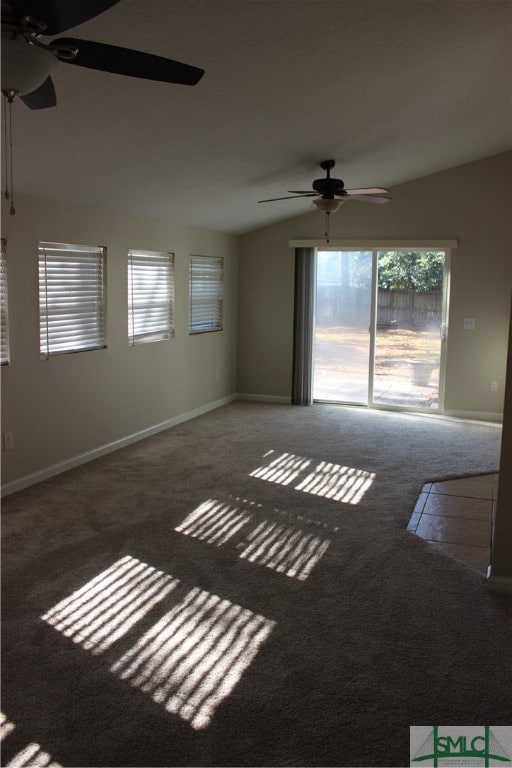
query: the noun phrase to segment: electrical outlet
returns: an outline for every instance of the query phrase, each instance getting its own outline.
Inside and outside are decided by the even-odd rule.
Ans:
[[[492,392],[497,392],[498,386],[498,382],[496,381],[491,381],[490,386],[491,393]]]
[[[4,449],[5,451],[12,450],[14,446],[13,439],[13,433],[11,432],[6,432],[3,436],[3,443]]]
[[[476,319],[473,317],[464,317],[463,322],[464,330],[475,330],[476,326]]]

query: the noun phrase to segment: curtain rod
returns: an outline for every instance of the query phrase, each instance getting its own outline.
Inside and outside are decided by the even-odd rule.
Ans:
[[[334,250],[338,248],[377,249],[435,249],[454,248],[458,247],[458,239],[388,239],[384,238],[380,239],[366,239],[362,238],[342,239],[331,239],[328,245],[324,239],[316,238],[314,239],[299,239],[289,240],[289,248],[306,247],[310,247],[328,249]]]

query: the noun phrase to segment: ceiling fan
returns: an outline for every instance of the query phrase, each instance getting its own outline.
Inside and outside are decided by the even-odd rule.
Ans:
[[[280,200],[307,197],[314,197],[313,204],[322,212],[326,213],[326,238],[329,243],[329,218],[330,214],[337,211],[344,202],[351,199],[380,204],[387,203],[390,199],[387,195],[389,190],[379,187],[346,189],[342,179],[331,178],[330,171],[335,165],[335,160],[330,159],[321,162],[320,167],[326,171],[326,177],[314,180],[312,184],[312,190],[289,190],[290,195],[283,197],[261,200],[257,203],[273,202]]]
[[[378,187],[346,189],[342,179],[331,178],[330,171],[336,165],[333,159],[320,162],[320,167],[326,171],[326,177],[314,180],[312,184],[312,190],[289,190],[289,196],[257,201],[262,203],[301,197],[316,197],[312,202],[322,212],[331,213],[337,211],[341,205],[349,199],[353,199],[382,204],[387,202],[391,199],[385,195],[389,193],[387,189]]]
[[[17,96],[31,109],[41,109],[56,106],[56,96],[51,74],[60,62],[133,77],[186,85],[195,85],[202,77],[204,70],[187,64],[147,53],[102,43],[68,37],[59,38],[46,43],[41,42],[40,37],[56,35],[97,16],[116,4],[120,0],[2,0],[2,62],[1,85],[2,92],[11,102]]]
[[[102,14],[120,0],[1,0],[1,87],[3,98],[4,145],[10,151],[4,153],[6,183],[4,197],[11,200],[10,213],[14,214],[12,131],[12,103],[17,97],[32,111],[56,106],[56,93],[51,74],[60,62],[102,71],[149,80],[186,85],[196,85],[204,74],[204,69],[148,53],[102,43],[68,37],[53,39],[48,44],[41,41],[40,36],[51,37]],[[9,121],[6,106],[9,105]]]

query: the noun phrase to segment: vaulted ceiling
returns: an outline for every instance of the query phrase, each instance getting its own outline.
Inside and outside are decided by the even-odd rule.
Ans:
[[[196,87],[163,84],[59,64],[54,78],[58,103],[56,108],[32,111],[18,101],[13,110],[16,193],[96,205],[170,219],[180,223],[240,233],[310,210],[310,198],[258,204],[259,199],[285,195],[289,189],[308,189],[313,179],[323,175],[317,164],[327,158],[337,159],[335,173],[349,187],[393,185],[512,148],[511,65],[512,6],[509,0],[122,0],[107,11],[65,34],[151,52],[204,68],[207,72]]]

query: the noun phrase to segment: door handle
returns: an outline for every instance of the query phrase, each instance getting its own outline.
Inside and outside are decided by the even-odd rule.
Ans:
[[[447,326],[445,322],[440,323],[440,337],[442,341],[446,341],[447,331]]]

